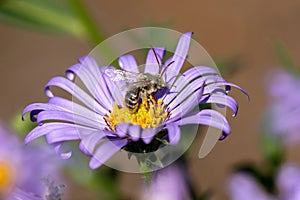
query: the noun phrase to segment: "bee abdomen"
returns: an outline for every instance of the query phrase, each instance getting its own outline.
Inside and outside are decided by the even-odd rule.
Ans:
[[[125,96],[125,102],[126,106],[132,113],[136,112],[139,106],[140,96],[140,90],[139,88],[135,88],[135,89],[127,91],[126,95]]]

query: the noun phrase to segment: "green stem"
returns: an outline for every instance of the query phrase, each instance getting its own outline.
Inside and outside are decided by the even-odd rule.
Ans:
[[[104,41],[106,37],[102,34],[103,32],[95,23],[92,17],[90,16],[88,11],[84,5],[81,0],[68,0],[69,4],[75,13],[81,21],[86,30],[86,36],[92,44],[97,45]],[[104,56],[102,59],[106,65],[112,64],[112,62],[120,55],[116,55],[115,51],[106,43],[102,43],[101,47],[97,49],[98,53],[103,55]]]

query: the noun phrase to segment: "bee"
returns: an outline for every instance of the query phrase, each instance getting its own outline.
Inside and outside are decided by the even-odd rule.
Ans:
[[[104,72],[111,78],[112,81],[119,81],[124,80],[128,88],[126,93],[124,102],[125,106],[129,109],[130,113],[134,113],[138,110],[140,105],[143,100],[147,100],[148,106],[152,106],[154,102],[153,101],[155,92],[163,89],[169,86],[162,77],[167,68],[174,62],[170,62],[162,71],[162,66],[159,61],[158,57],[154,49],[152,48],[153,51],[160,69],[160,74],[140,73],[131,72],[124,70],[112,69],[108,69]]]

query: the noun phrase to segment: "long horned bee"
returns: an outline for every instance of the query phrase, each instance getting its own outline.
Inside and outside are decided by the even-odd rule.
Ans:
[[[130,113],[134,113],[138,110],[140,105],[143,100],[147,100],[149,106],[153,105],[154,93],[169,86],[162,77],[166,70],[173,62],[171,62],[166,66],[162,70],[162,64],[160,64],[159,60],[154,48],[151,48],[155,56],[157,62],[159,66],[159,73],[157,74],[143,73],[139,73],[116,69],[107,69],[105,72],[108,76],[113,78],[111,80],[115,81],[119,81],[124,80],[128,88],[127,93],[126,91],[124,103],[127,108],[128,108]]]

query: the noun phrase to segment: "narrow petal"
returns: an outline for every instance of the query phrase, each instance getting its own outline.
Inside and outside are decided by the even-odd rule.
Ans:
[[[131,125],[129,128],[128,133],[133,141],[138,141],[140,139],[141,131],[141,127],[138,125]]]
[[[181,125],[194,124],[200,124],[214,127],[219,129],[223,131],[223,134],[227,135],[225,136],[229,135],[231,130],[227,120],[226,119],[222,114],[214,110],[210,109],[204,109],[206,110],[202,110],[190,116],[184,117],[184,118],[177,121],[175,123],[181,126]]]
[[[124,86],[126,86],[124,81],[114,81],[109,77],[104,75],[103,78],[104,78],[106,85],[113,99],[119,106],[123,105],[123,97],[125,94],[125,90],[123,89],[127,87]],[[109,68],[107,67],[102,69],[103,73],[104,74],[106,73],[104,71],[108,69]],[[113,69],[113,67],[109,67],[110,68]]]
[[[142,140],[143,140],[145,144],[149,144],[150,143],[157,132],[157,130],[152,128],[149,128],[142,130],[142,135],[141,133]]]
[[[193,67],[187,71],[177,78],[173,84],[169,93],[173,94],[182,92],[182,91],[187,89],[189,90],[185,92],[191,91],[190,92],[198,88],[205,83],[209,84],[212,82],[220,81],[224,81],[224,79],[218,76],[217,72],[213,69],[208,67],[202,67],[205,69],[201,69],[201,67]],[[167,105],[168,104],[174,99],[174,95],[169,95],[165,96],[164,101]],[[207,90],[206,88],[205,91]]]
[[[234,112],[233,116],[234,118],[237,114],[238,110],[238,105],[234,98],[231,97],[225,94],[215,94],[217,93],[209,95],[209,96],[205,102],[206,103],[214,103],[226,106],[230,108]]]
[[[37,114],[42,111],[45,110],[53,110],[64,111],[65,109],[59,106],[47,104],[48,103],[34,103],[32,104],[31,104],[25,107],[22,113],[22,118],[24,121],[24,117],[29,111],[31,114],[31,118],[30,116],[31,120],[31,121],[36,122],[36,118],[32,116],[33,115]],[[32,113],[34,111],[39,111],[35,113]]]
[[[51,93],[49,97],[53,97],[54,96],[50,90],[49,87],[51,86],[55,86],[60,88],[66,91],[72,95],[77,99],[93,110],[103,115],[107,114],[109,112],[97,102],[96,102],[94,98],[93,98],[84,91],[79,87],[75,84],[69,80],[63,77],[54,77],[48,82],[45,88],[45,94],[46,92],[49,96],[49,93]]]
[[[206,83],[203,83],[203,85],[199,88],[197,90],[193,91],[189,94],[187,92],[186,96],[181,96],[181,98],[177,98],[177,96],[168,107],[170,110],[170,118],[173,119],[181,118],[189,112],[198,105],[203,93],[204,89],[204,85]]]
[[[81,151],[86,155],[88,156],[92,156],[92,155],[86,148],[82,142],[82,140],[79,144],[79,146],[78,146]]]
[[[91,169],[95,169],[99,167],[103,164],[117,152],[123,147],[127,144],[127,139],[124,139],[122,140],[108,141],[104,143],[98,147],[90,161],[89,165]]]
[[[245,91],[247,90],[245,90],[241,87],[233,83],[225,82],[216,82],[218,83],[214,83],[216,87],[223,86],[231,86],[236,88],[246,95],[248,99],[248,101],[250,101],[250,97],[248,93]]]
[[[56,120],[69,122],[79,124],[85,126],[86,126],[97,129],[103,129],[108,126],[104,124],[103,125],[103,120],[97,120],[96,118],[92,119],[87,118],[83,116],[77,115],[76,115],[73,113],[62,111],[53,111],[49,110],[47,111],[43,111],[38,115],[37,122],[40,123],[44,121],[51,120]]]
[[[180,141],[181,136],[180,131],[180,129],[178,125],[174,124],[170,123],[172,124],[167,124],[166,127],[168,131],[168,133],[169,141],[170,145],[177,145]]]
[[[120,56],[118,62],[120,67],[124,70],[132,72],[139,73],[139,71],[137,63],[135,59],[132,55],[128,54],[126,55]]]
[[[54,149],[56,153],[56,154],[60,156],[60,158],[66,160],[64,159],[69,159],[72,155],[72,151],[65,152],[61,152],[60,150],[63,143],[64,142],[59,142],[52,144],[54,145]]]
[[[165,52],[165,48],[161,47],[156,47],[154,48],[149,50],[148,53],[146,60],[145,68],[144,73],[159,74],[160,72],[160,66],[162,65],[162,61],[161,61],[163,57]]]
[[[116,134],[121,138],[126,136],[128,131],[128,129],[130,125],[129,123],[124,123],[116,125]]]
[[[84,153],[89,153],[87,154],[93,155],[98,144],[102,142],[105,138],[106,139],[104,132],[100,131],[93,131],[95,132],[91,132],[90,134],[83,137],[81,137],[81,140],[80,145],[81,145],[83,149],[82,149]]]
[[[277,199],[266,192],[261,184],[252,176],[248,173],[243,172],[239,172],[234,174],[230,177],[227,185],[229,194],[231,200],[275,200]]]
[[[71,80],[73,80],[75,76],[71,74],[76,74],[81,80],[86,87],[95,99],[97,99],[99,103],[103,106],[108,109],[112,109],[112,99],[106,87],[104,86],[103,88],[103,78],[98,67],[99,66],[92,67],[79,64],[76,64],[68,68],[66,72],[66,76]]]
[[[63,110],[67,111],[76,115],[82,116],[88,118],[92,120],[98,120],[96,121],[103,123],[101,124],[106,124],[103,118],[103,115],[101,115],[92,110],[89,109],[79,104],[64,98],[58,97],[53,97],[49,99],[48,103],[51,105],[57,106],[62,109]],[[47,110],[46,108],[45,110]]]
[[[183,34],[179,40],[179,41],[173,56],[172,59],[174,62],[170,68],[169,66],[165,73],[166,75],[166,82],[169,82],[170,79],[175,76],[179,73],[185,60],[186,59],[189,48],[192,32],[188,32],[188,33]]]
[[[31,141],[37,138],[45,135],[50,134],[49,138],[50,143],[55,142],[67,140],[75,140],[79,139],[79,133],[85,131],[92,131],[96,129],[89,128],[74,124],[59,122],[50,122],[52,123],[47,123],[42,125],[35,128],[27,135],[25,139],[25,143],[29,143]]]

